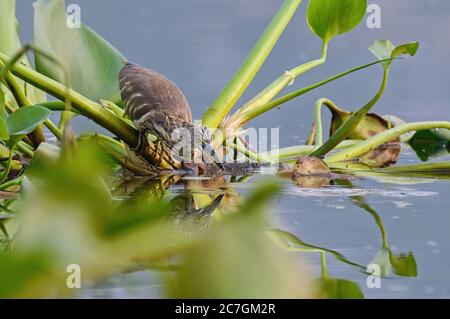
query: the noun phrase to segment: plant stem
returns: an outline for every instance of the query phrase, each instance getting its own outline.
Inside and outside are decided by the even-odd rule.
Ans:
[[[245,91],[254,78],[265,61],[300,5],[303,0],[285,0],[283,4],[250,53],[241,67],[205,113],[202,118],[203,123],[205,126],[213,129],[218,127],[219,125]]]
[[[383,78],[381,86],[379,90],[373,99],[358,111],[355,113],[339,127],[333,136],[330,137],[327,142],[310,155],[319,157],[324,155],[331,151],[334,147],[347,138],[352,132],[361,122],[371,109],[379,100],[382,96],[384,92],[387,85],[389,74],[389,68],[384,68]]]
[[[103,107],[64,85],[41,74],[32,69],[21,64],[15,64],[11,70],[12,73],[26,82],[40,89],[62,101],[71,100],[71,106],[81,114],[89,118],[121,139],[133,149],[138,145],[139,135],[138,131],[114,115],[114,114]],[[178,168],[179,164],[174,162],[169,154],[164,153],[160,156],[155,153],[157,149],[154,143],[149,141],[146,154],[141,154],[148,162],[155,163],[155,157],[159,157],[157,161],[161,168],[169,169]],[[6,61],[10,60],[8,56],[0,52],[0,60]]]
[[[67,94],[69,94],[73,103],[73,107],[85,116],[91,119],[123,140],[132,147],[138,146],[138,132],[122,121],[118,120],[112,113],[102,108],[100,104],[95,103],[78,93],[72,90],[68,90],[66,86],[43,75],[30,68],[20,64],[16,64],[11,68],[12,73],[23,80],[32,85],[63,101],[66,99]],[[10,58],[6,55],[0,52],[0,59],[6,61]]]
[[[27,156],[31,158],[33,157],[34,153],[34,152],[24,145],[28,145],[27,144],[21,141],[17,144],[17,149]]]
[[[14,185],[20,184],[22,181],[24,175],[22,175],[12,180],[6,182],[0,185],[0,190],[4,190]]]
[[[257,153],[251,151],[247,148],[244,146],[238,144],[227,142],[226,141],[225,145],[243,154],[247,157],[256,161],[259,163],[272,163],[274,162],[270,159]]]
[[[20,88],[18,83],[12,75],[8,72],[6,76],[6,81],[11,92],[16,100],[19,107],[30,106],[32,105],[32,103]],[[44,124],[54,135],[60,141],[62,137],[62,132],[58,128],[51,120],[47,119]],[[39,134],[43,134],[38,129]],[[41,139],[41,142],[46,140]],[[0,66],[2,63],[0,60]]]
[[[308,155],[310,154],[320,146],[310,145],[301,145],[299,146],[295,146],[284,148],[277,150],[274,156],[273,151],[265,153],[261,153],[260,155],[274,161],[277,159],[281,160],[290,158],[302,155]],[[355,145],[361,142],[361,140],[343,140],[335,149],[342,149],[350,147]]]
[[[336,80],[350,74],[355,72],[372,66],[378,64],[388,61],[393,59],[386,60],[378,60],[346,71],[333,76],[327,79],[320,81],[309,86],[298,90],[274,100],[271,102],[261,106],[245,112],[242,112],[236,120],[237,127],[241,127],[253,119],[268,111],[296,98],[305,94],[313,90]]]
[[[394,166],[376,169],[372,169],[376,172],[387,173],[391,173],[424,172],[450,172],[450,161],[444,161],[446,162],[427,163],[407,165],[398,166]]]
[[[325,63],[327,54],[328,45],[324,45],[322,49],[322,54],[320,58],[306,63],[286,72],[247,103],[243,107],[239,109],[236,115],[239,116],[239,113],[243,113],[252,110],[268,103],[277,95],[287,86],[291,84],[297,77]]]
[[[450,129],[450,122],[441,121],[437,122],[417,122],[405,124],[382,132],[349,148],[326,157],[325,161],[330,163],[335,162],[344,161],[357,158],[384,144],[397,138],[403,134],[413,131],[428,130],[438,128],[443,128]]]

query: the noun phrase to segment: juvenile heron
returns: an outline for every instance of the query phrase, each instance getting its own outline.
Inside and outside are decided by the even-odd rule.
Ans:
[[[128,62],[119,73],[119,82],[122,98],[126,106],[125,111],[141,134],[138,148],[145,146],[147,132],[157,137],[159,145],[163,151],[170,152],[183,141],[186,141],[186,133],[191,145],[181,145],[186,150],[192,149],[190,154],[184,154],[182,159],[176,159],[185,164],[189,163],[186,159],[186,155],[193,161],[194,151],[200,151],[220,167],[222,167],[213,149],[209,130],[201,125],[193,123],[191,110],[187,99],[179,88],[171,81],[162,75],[154,71]],[[178,156],[177,152],[172,152],[172,156]]]

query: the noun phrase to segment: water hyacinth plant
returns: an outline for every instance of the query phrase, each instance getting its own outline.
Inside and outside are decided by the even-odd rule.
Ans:
[[[325,64],[332,51],[331,43],[360,24],[367,10],[367,0],[309,0],[305,6],[302,0],[285,0],[242,65],[202,116],[202,124],[210,130],[218,155],[239,154],[248,159],[238,172],[226,169],[203,179],[184,179],[183,164],[172,158],[170,152],[161,152],[158,137],[148,133],[142,148],[142,134],[126,113],[117,78],[127,58],[87,25],[68,29],[64,0],[37,0],[34,7],[34,43],[22,46],[17,30],[14,0],[0,0],[0,230],[3,235],[0,247],[5,253],[0,255],[0,283],[0,297],[70,296],[65,279],[65,265],[76,263],[82,266],[86,282],[99,281],[121,271],[137,269],[159,269],[167,275],[167,295],[176,297],[363,297],[355,283],[329,277],[325,257],[327,253],[360,270],[364,268],[331,250],[307,244],[289,233],[268,226],[265,207],[281,190],[270,181],[244,199],[230,185],[235,182],[245,183],[247,170],[273,165],[280,175],[286,174],[297,185],[327,185],[341,172],[352,175],[423,173],[429,176],[450,171],[450,162],[426,163],[395,167],[403,142],[418,146],[422,137],[433,138],[448,148],[450,121],[404,123],[393,116],[383,116],[372,112],[385,92],[392,67],[402,59],[415,56],[420,43],[412,42],[395,46],[390,40],[377,41],[368,47],[376,59],[284,95],[283,91],[300,77]],[[320,98],[314,106],[312,130],[306,144],[263,153],[250,149],[240,137],[249,123],[262,114],[355,72],[372,67],[383,67],[383,76],[378,92],[358,110],[347,110],[338,106],[329,98]],[[306,9],[307,22],[312,34],[320,38],[322,45],[317,58],[284,72],[243,105],[236,105],[258,73],[296,12]],[[387,266],[384,275],[415,276],[417,270],[413,254],[395,256],[388,246],[384,229],[379,217],[362,199],[352,197],[353,203],[375,217],[383,238],[379,256]],[[310,285],[296,258],[287,252],[304,250],[321,253],[323,273],[318,281]],[[76,137],[70,128],[73,117],[83,117],[96,123],[109,133],[87,132]],[[296,171],[290,165],[300,156],[318,158],[327,171]],[[333,114],[329,138],[324,138],[321,111],[324,105]],[[174,197],[169,188],[174,184],[182,185],[185,190],[182,198]],[[320,174],[318,183],[306,176]],[[423,157],[432,156],[428,153],[419,148]],[[54,123],[53,115],[59,115],[59,123]],[[206,264],[202,258],[206,253],[210,258]],[[28,59],[31,52],[34,57],[34,64]]]

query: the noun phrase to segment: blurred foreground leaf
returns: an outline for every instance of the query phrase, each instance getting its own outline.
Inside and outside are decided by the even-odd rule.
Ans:
[[[171,296],[179,298],[299,298],[311,296],[307,279],[302,267],[295,261],[294,257],[279,250],[265,234],[264,210],[274,193],[279,189],[275,186],[270,184],[257,189],[249,198],[236,215],[230,217],[215,227],[207,237],[185,255],[185,259],[174,279],[169,284]]]

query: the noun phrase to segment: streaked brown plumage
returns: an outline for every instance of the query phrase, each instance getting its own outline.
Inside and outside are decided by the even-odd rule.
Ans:
[[[125,103],[125,108],[126,112],[137,128],[143,134],[149,132],[154,135],[163,143],[166,148],[170,150],[180,141],[180,137],[173,133],[178,129],[187,129],[190,133],[192,137],[199,136],[200,141],[192,140],[194,148],[201,150],[208,149],[215,156],[211,144],[211,137],[208,129],[200,125],[193,123],[191,110],[187,99],[179,88],[171,81],[162,75],[156,72],[128,62],[119,73],[119,82],[122,98]]]

